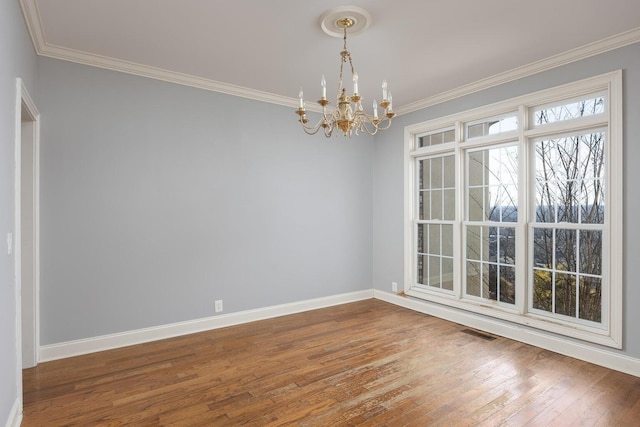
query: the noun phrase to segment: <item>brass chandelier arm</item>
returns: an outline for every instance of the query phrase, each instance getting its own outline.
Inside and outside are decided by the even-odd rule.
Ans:
[[[377,119],[365,113],[361,113],[363,117],[358,118],[359,123],[355,126],[356,134],[363,131],[370,135],[375,135],[379,131],[387,130],[391,124],[391,118],[385,117],[382,119]]]
[[[328,118],[325,110],[322,114],[320,118],[316,124],[312,126],[307,126],[308,120],[306,117],[306,111],[303,109],[299,109],[295,111],[300,117],[299,121],[305,133],[309,135],[314,135],[318,133],[320,129],[323,129],[325,136],[330,137],[332,134],[334,126],[333,125],[336,121],[338,116],[337,112],[333,112]]]

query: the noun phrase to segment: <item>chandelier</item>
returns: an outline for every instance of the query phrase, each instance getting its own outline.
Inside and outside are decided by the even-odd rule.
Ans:
[[[351,17],[343,17],[335,21],[335,26],[343,30],[344,47],[339,56],[341,56],[337,95],[337,108],[328,111],[330,103],[326,96],[326,82],[324,74],[321,79],[322,97],[317,102],[322,108],[322,113],[318,122],[314,125],[308,125],[302,87],[299,93],[299,106],[296,112],[303,129],[308,135],[315,135],[321,128],[326,137],[331,137],[335,128],[343,132],[344,136],[350,137],[354,134],[367,133],[374,136],[378,131],[388,129],[395,114],[392,108],[392,95],[388,89],[386,80],[382,82],[382,101],[378,104],[374,98],[373,103],[373,114],[365,113],[362,103],[362,97],[358,91],[358,75],[354,67],[350,52],[347,49],[347,30],[353,26],[355,22]],[[349,95],[343,84],[343,73],[344,65],[348,62],[351,71],[353,84],[353,94]],[[383,110],[379,115],[378,107]]]

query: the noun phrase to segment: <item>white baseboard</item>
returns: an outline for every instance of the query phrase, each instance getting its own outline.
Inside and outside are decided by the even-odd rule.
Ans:
[[[267,319],[372,298],[379,299],[406,308],[528,344],[629,374],[640,377],[640,360],[592,346],[558,337],[518,325],[455,309],[444,306],[376,290],[365,290],[356,292],[274,306],[149,328],[44,346],[40,347],[39,362],[59,359],[189,334]],[[17,401],[6,426],[19,426],[21,417]]]
[[[399,306],[430,315],[490,333],[532,345],[561,354],[628,374],[640,377],[640,359],[630,357],[581,343],[548,334],[518,325],[490,318],[473,313],[453,309],[448,307],[382,291],[374,290],[374,298],[382,300]]]
[[[373,289],[361,291],[273,306],[258,309],[239,312],[148,328],[55,344],[41,346],[39,350],[39,361],[43,362],[122,347],[194,333],[287,315],[361,300],[373,298]]]
[[[17,398],[14,402],[6,422],[6,427],[18,427],[21,425],[22,417],[21,399]]]

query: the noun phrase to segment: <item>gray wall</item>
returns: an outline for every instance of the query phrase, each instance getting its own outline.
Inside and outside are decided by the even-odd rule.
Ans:
[[[403,138],[404,126],[504,100],[529,93],[619,69],[623,69],[624,105],[624,220],[625,240],[623,245],[625,256],[624,263],[623,354],[640,359],[640,312],[636,309],[640,301],[640,292],[636,270],[640,252],[640,224],[635,218],[640,210],[640,169],[636,166],[640,159],[640,52],[640,43],[583,60],[431,107],[399,117],[391,130],[377,136],[375,140],[374,169],[374,289],[390,292],[392,280],[404,284],[403,249]]]
[[[373,139],[368,137],[349,139],[306,136],[299,127],[293,109],[46,58],[39,58],[39,109],[41,113],[41,345],[50,344],[213,316],[215,299],[223,299],[225,314],[372,288],[372,207]]]
[[[6,235],[14,230],[14,160],[16,77],[22,78],[30,93],[35,98],[35,81],[36,59],[17,0],[0,2],[0,243],[0,423],[4,423],[9,416],[11,408],[18,396],[17,385],[16,344],[16,313],[15,298],[14,257],[7,255]]]

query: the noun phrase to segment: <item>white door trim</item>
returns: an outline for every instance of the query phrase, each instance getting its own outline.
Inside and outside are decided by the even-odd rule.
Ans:
[[[23,351],[22,338],[23,334],[22,325],[22,260],[22,196],[22,155],[23,135],[22,131],[23,121],[30,124],[29,134],[26,135],[33,144],[33,182],[33,269],[31,319],[32,330],[26,332],[31,335],[32,347],[24,350],[32,352],[31,358],[34,366],[37,364],[39,355],[39,225],[39,136],[40,126],[39,113],[22,80],[17,77],[16,82],[15,147],[14,145],[15,161],[14,225],[13,236],[16,318],[16,368],[18,398],[20,402],[20,413],[22,406],[22,385]]]

